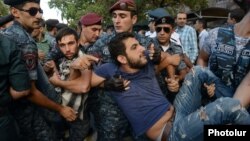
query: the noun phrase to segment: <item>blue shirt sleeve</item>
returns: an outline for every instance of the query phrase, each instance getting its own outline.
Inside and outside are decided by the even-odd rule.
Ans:
[[[111,78],[114,74],[115,75],[116,72],[118,68],[114,63],[105,63],[105,64],[98,66],[95,70],[96,75],[100,76],[107,79]]]

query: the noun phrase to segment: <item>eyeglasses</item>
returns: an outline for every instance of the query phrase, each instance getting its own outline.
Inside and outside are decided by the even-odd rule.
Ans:
[[[156,32],[158,33],[162,31],[163,28],[164,32],[169,33],[170,33],[170,28],[168,27],[156,27]]]
[[[18,9],[18,10],[29,13],[30,16],[36,16],[38,12],[42,14],[43,14],[43,10],[41,8],[37,8],[33,7],[28,10],[22,9]]]

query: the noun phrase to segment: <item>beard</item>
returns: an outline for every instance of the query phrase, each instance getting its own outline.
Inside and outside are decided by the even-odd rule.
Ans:
[[[141,69],[145,67],[147,63],[147,61],[143,62],[141,59],[134,61],[134,60],[127,57],[128,64],[131,68],[136,69]]]

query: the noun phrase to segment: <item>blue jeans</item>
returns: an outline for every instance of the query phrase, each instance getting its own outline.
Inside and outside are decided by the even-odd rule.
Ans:
[[[204,107],[201,106],[201,88],[204,83],[209,83],[209,81],[213,81],[215,84],[215,86],[220,85],[217,77],[210,71],[206,68],[202,68],[197,66],[189,73],[188,73],[179,92],[176,96],[174,103],[174,108],[175,106],[176,113],[175,117],[169,138],[170,141],[182,141],[186,140],[195,141],[203,141],[203,125],[226,124],[230,123],[233,124],[250,124],[250,117],[248,113],[245,109],[241,107],[240,102],[236,99],[231,98],[227,97],[222,97],[210,103]],[[226,92],[229,90],[223,89],[226,87],[216,87],[215,94],[217,91],[222,92]]]

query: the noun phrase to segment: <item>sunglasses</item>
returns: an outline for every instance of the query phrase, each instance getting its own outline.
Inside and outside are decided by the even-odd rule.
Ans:
[[[29,13],[30,16],[36,16],[38,12],[42,14],[43,14],[43,10],[41,8],[37,8],[33,7],[28,10],[22,9],[18,9],[18,10]]]
[[[170,28],[168,27],[156,27],[156,32],[158,33],[162,31],[163,28],[164,32],[169,33],[170,33]]]

